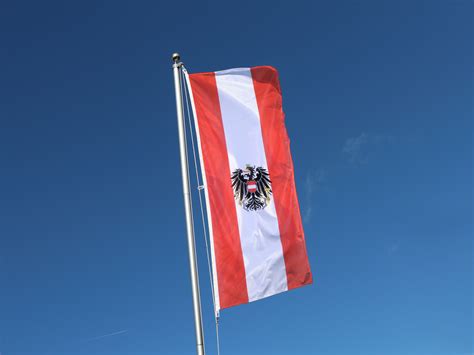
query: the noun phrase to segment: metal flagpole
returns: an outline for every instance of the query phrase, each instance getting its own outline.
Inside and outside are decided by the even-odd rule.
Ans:
[[[184,124],[181,85],[181,65],[179,53],[172,54],[175,91],[179,140],[182,179],[186,221],[187,236],[192,290],[195,325],[196,339],[197,355],[205,355],[201,310],[200,293],[199,287],[198,270],[196,257],[194,231],[193,228],[193,220],[190,191],[189,176]]]

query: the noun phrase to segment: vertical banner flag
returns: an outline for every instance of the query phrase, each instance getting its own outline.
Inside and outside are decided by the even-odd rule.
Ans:
[[[204,184],[211,243],[211,251],[216,310],[253,301],[295,288],[312,283],[312,276],[308,260],[299,206],[295,188],[293,164],[290,152],[290,143],[284,123],[281,91],[277,72],[273,67],[263,66],[250,68],[241,68],[207,73],[185,74],[193,108]]]

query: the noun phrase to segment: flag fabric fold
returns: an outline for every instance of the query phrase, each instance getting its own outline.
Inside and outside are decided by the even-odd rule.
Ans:
[[[312,276],[307,255],[304,234],[294,180],[294,172],[289,140],[285,126],[281,91],[277,72],[273,67],[263,66],[250,68],[241,68],[207,73],[185,74],[194,115],[205,194],[209,226],[216,311],[228,307],[261,299],[285,291],[312,283]]]

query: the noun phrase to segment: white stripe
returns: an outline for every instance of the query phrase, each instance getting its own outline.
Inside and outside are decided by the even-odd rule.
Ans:
[[[247,164],[268,168],[265,153],[261,130],[259,113],[250,68],[240,68],[216,72],[216,79],[230,167],[231,172],[238,168],[244,169]],[[257,300],[287,290],[287,283],[286,272],[275,206],[273,199],[265,209],[257,211],[245,211],[236,200],[235,206],[237,213],[248,291],[249,301]]]
[[[198,147],[200,162],[201,170],[203,181],[205,194],[206,208],[208,220],[208,226],[210,241],[211,256],[212,268],[213,272],[212,272],[214,291],[214,296],[215,314],[218,318],[220,309],[219,292],[219,287],[217,279],[217,274],[216,261],[214,247],[214,237],[212,225],[212,218],[209,200],[208,188],[206,174],[204,166],[203,156],[202,152],[199,128],[193,94],[192,89],[187,71],[184,67],[183,71],[185,75],[187,87],[190,95],[190,100],[192,108],[194,119],[194,125],[198,142]]]

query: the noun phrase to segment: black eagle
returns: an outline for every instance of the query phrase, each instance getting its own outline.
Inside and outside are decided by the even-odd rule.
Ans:
[[[247,165],[245,169],[241,169],[239,168],[233,171],[231,175],[232,186],[234,193],[234,197],[246,211],[255,211],[263,209],[269,204],[272,193],[270,176],[266,168]],[[249,189],[249,184],[254,186]]]

